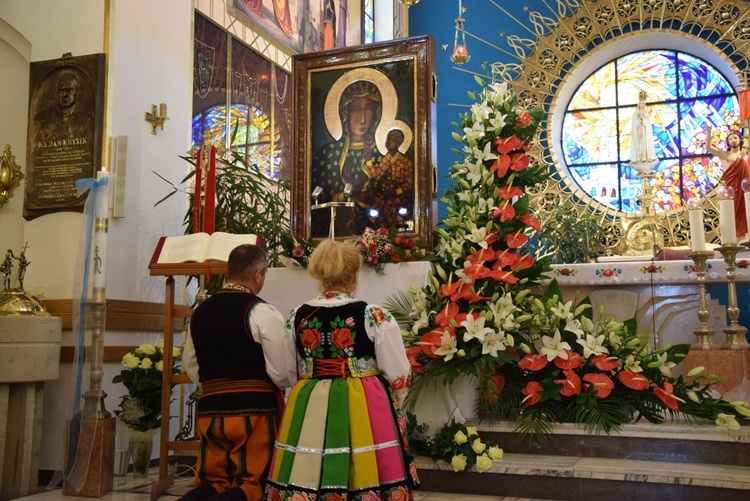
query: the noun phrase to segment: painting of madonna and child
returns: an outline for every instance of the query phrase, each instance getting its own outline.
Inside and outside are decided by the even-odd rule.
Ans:
[[[430,78],[419,80],[423,71],[413,39],[405,39],[407,47],[399,52],[399,42],[368,45],[357,50],[376,54],[371,62],[363,61],[355,54],[356,64],[325,65],[312,70],[308,61],[315,60],[317,64],[329,57],[332,52],[295,56],[295,85],[301,84],[298,107],[297,154],[293,176],[295,211],[299,219],[310,221],[309,234],[298,234],[303,237],[323,238],[330,235],[331,202],[349,203],[336,209],[335,237],[348,237],[361,234],[365,227],[394,229],[428,238],[430,208],[432,200],[431,149],[429,129],[431,122]],[[350,51],[344,51],[335,60],[345,62]],[[299,65],[307,69],[307,77],[300,76]],[[427,45],[430,37],[416,37]]]

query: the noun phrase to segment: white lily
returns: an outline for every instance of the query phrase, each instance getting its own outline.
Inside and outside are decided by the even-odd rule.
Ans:
[[[463,337],[464,342],[468,342],[472,339],[477,339],[481,342],[484,342],[486,335],[494,331],[490,328],[485,326],[485,320],[484,316],[479,316],[475,320],[474,315],[470,314],[460,325],[465,328],[465,331]]]
[[[491,331],[485,335],[482,345],[482,354],[488,354],[493,357],[497,357],[499,351],[505,351],[505,337],[504,333]]]
[[[557,329],[552,337],[543,335],[541,339],[543,346],[539,352],[546,357],[549,363],[559,356],[561,358],[567,360],[568,356],[565,350],[571,350],[569,343],[562,341],[560,331]]]
[[[603,344],[605,337],[604,335],[595,336],[588,334],[584,338],[578,339],[576,342],[582,346],[584,351],[583,356],[587,359],[593,356],[604,353],[609,353],[609,351]]]
[[[441,346],[435,350],[435,354],[445,357],[446,362],[452,359],[454,354],[458,351],[456,339],[447,332],[444,332],[441,338]]]
[[[728,414],[723,413],[719,413],[717,418],[715,422],[717,426],[727,427],[729,429],[740,429],[740,425],[737,420],[735,416]]]

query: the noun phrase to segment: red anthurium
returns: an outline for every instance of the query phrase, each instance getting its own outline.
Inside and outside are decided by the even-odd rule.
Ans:
[[[476,264],[494,260],[497,258],[496,253],[493,249],[489,248],[485,249],[481,248],[475,253],[467,256],[467,260],[472,264]]]
[[[435,319],[438,326],[444,327],[448,326],[451,319],[455,319],[459,312],[459,306],[453,302],[449,302],[437,315]]]
[[[591,373],[584,375],[583,380],[594,386],[596,392],[595,394],[597,398],[606,398],[611,392],[614,387],[613,381],[607,375],[596,373]],[[587,389],[590,385],[586,385]]]
[[[494,375],[489,378],[488,384],[489,388],[486,394],[486,401],[490,404],[494,404],[499,399],[499,395],[503,388],[505,384],[505,377],[502,375]]]
[[[471,265],[467,267],[463,270],[466,276],[471,279],[475,280],[489,277],[491,272],[490,268],[485,267],[483,264],[479,263],[480,264]]]
[[[504,222],[513,219],[515,216],[515,210],[510,203],[507,202],[502,205],[493,211],[493,219],[497,219],[499,218],[501,222]]]
[[[523,406],[529,406],[534,405],[541,400],[541,396],[540,392],[543,390],[541,384],[535,381],[530,381],[522,391],[522,393],[527,396],[522,400]]]
[[[449,284],[444,284],[440,289],[441,294],[446,297],[451,297],[452,302],[456,300],[452,298],[453,294],[460,289],[463,284],[464,284],[462,280],[458,280],[454,282]]]
[[[603,371],[610,371],[616,369],[620,367],[617,357],[608,357],[604,354],[600,354],[592,357],[592,363],[599,369]]]
[[[510,155],[510,169],[516,172],[522,171],[529,167],[530,163],[529,157],[524,153],[514,153]]]
[[[545,356],[538,354],[526,354],[518,363],[519,368],[533,371],[537,371],[542,369],[546,366],[548,362]]]
[[[489,234],[485,240],[485,241],[487,245],[491,245],[496,242],[500,239],[500,233],[497,229],[493,229]]]
[[[565,350],[568,358],[566,360],[558,356],[554,360],[555,366],[561,369],[569,369],[571,370],[579,368],[584,365],[585,359],[581,355],[576,352],[569,350]]]
[[[506,237],[506,241],[507,245],[511,248],[518,248],[525,244],[529,239],[529,237],[521,232],[509,234]]]
[[[489,277],[499,282],[505,282],[503,283],[513,284],[517,283],[519,279],[515,276],[509,271],[497,270],[493,270],[489,275]]]
[[[527,112],[522,112],[517,118],[517,125],[521,127],[525,126],[529,124],[533,121],[533,118],[531,114]]]
[[[416,357],[423,351],[421,346],[414,346],[406,350],[407,357],[411,366],[412,373],[422,373],[424,369],[421,363],[416,360]]]
[[[499,252],[497,256],[497,260],[493,266],[493,269],[500,269],[512,266],[516,259],[516,254],[512,252],[505,250],[506,251]]]
[[[672,384],[668,382],[664,382],[663,389],[658,386],[654,386],[654,393],[663,401],[666,406],[672,410],[679,411],[677,397],[673,393],[673,388]]]
[[[581,381],[579,376],[572,370],[567,369],[562,371],[566,379],[556,380],[554,382],[563,386],[560,390],[560,394],[564,396],[574,396],[580,394],[581,390]]]
[[[515,197],[519,197],[524,195],[522,189],[516,186],[507,186],[498,189],[498,195],[504,199],[509,200]]]
[[[644,390],[649,388],[649,382],[647,378],[643,375],[629,370],[625,370],[618,373],[618,378],[620,382],[629,388],[635,390]]]
[[[510,157],[506,154],[500,154],[490,167],[490,171],[495,173],[498,178],[501,178],[505,176],[510,166]]]
[[[517,218],[522,222],[535,230],[540,231],[541,229],[541,225],[539,221],[535,217],[529,213],[527,213]]]
[[[534,263],[534,258],[527,254],[524,255],[514,254],[515,260],[511,267],[512,269],[517,270],[522,270],[530,268]]]
[[[440,356],[435,354],[435,352],[442,344],[441,342],[443,331],[442,329],[436,329],[423,335],[417,343],[425,355],[431,358],[437,358]]]
[[[506,349],[505,352],[507,355],[516,357],[520,355],[519,354],[517,350],[513,349]]]
[[[515,136],[510,136],[496,139],[495,143],[498,153],[502,154],[506,154],[514,150],[521,143],[519,139]]]

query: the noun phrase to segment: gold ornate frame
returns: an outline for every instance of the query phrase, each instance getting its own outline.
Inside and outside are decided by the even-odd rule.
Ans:
[[[433,148],[432,139],[432,117],[434,113],[434,78],[432,68],[434,57],[434,42],[431,36],[419,36],[393,41],[316,53],[300,54],[293,57],[295,111],[293,121],[295,125],[293,143],[295,147],[293,158],[291,219],[293,233],[298,238],[311,238],[312,177],[312,160],[315,153],[322,145],[341,136],[341,124],[338,117],[338,97],[348,84],[362,79],[377,84],[383,98],[382,115],[375,137],[379,152],[383,153],[385,137],[390,127],[397,125],[407,132],[403,146],[413,158],[414,172],[413,227],[406,230],[407,235],[417,237],[422,245],[432,246],[432,200],[433,196],[432,167]]]
[[[575,70],[593,53],[616,41],[645,34],[671,34],[708,44],[714,52],[721,56],[746,88],[750,73],[750,4],[728,0],[654,0],[639,2],[624,0],[556,0],[555,5],[558,19],[551,19],[536,12],[529,12],[528,25],[538,37],[532,40],[509,35],[506,40],[518,57],[519,63],[496,64],[495,68],[512,80],[521,104],[529,108],[542,107],[546,117],[540,128],[531,154],[538,162],[550,165],[554,173],[551,179],[534,190],[532,203],[537,213],[542,214],[554,205],[563,204],[580,213],[594,214],[606,230],[606,247],[619,254],[634,243],[630,241],[638,234],[640,219],[603,206],[585,196],[560,168],[553,142],[553,126],[551,118],[556,108],[567,103],[558,102],[561,90]],[[658,222],[658,230],[667,246],[688,244],[689,227],[687,219],[687,210],[683,208],[663,215]],[[718,238],[718,202],[714,193],[710,193],[705,202],[707,241]]]

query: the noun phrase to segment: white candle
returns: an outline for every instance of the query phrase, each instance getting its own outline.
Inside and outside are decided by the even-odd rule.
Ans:
[[[745,239],[750,242],[750,191],[746,191],[743,193],[745,205],[745,210],[748,232]]]
[[[732,244],[736,244],[737,242],[735,225],[734,202],[732,199],[719,200],[720,229],[721,241],[721,245]]]
[[[703,217],[703,212],[700,208],[696,210],[689,210],[689,218],[691,242],[691,247],[693,252],[700,252],[706,250],[705,243],[705,235]]]
[[[94,228],[93,243],[94,247],[92,255],[94,296],[104,295],[106,280],[106,266],[108,221],[109,199],[110,188],[108,184],[106,185],[99,185],[95,188],[97,191],[97,195],[94,219]],[[109,174],[105,167],[102,170],[97,172],[97,181],[101,183],[104,180],[109,178]]]

